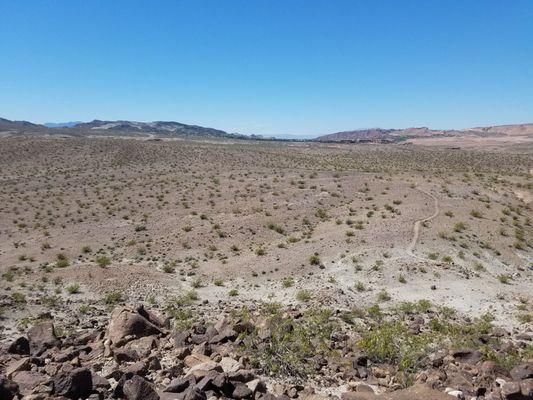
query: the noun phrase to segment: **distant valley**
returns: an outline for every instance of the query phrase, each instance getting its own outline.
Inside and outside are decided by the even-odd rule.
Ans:
[[[315,137],[309,134],[305,135],[294,135],[282,134],[274,136],[250,135],[235,133],[229,133],[223,130],[171,121],[140,122],[121,120],[112,121],[96,120],[89,122],[73,122],[36,124],[26,121],[14,121],[0,118],[0,136],[39,135],[86,136],[127,136],[153,138],[175,138],[184,137],[202,139],[282,140],[287,141],[304,141],[334,143],[388,143],[441,144],[453,146],[493,144],[533,143],[533,123],[481,127],[453,130],[438,130],[425,127],[415,127],[400,129],[371,128],[338,132]]]

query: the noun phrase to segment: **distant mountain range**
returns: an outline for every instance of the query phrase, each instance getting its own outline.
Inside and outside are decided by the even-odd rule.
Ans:
[[[0,118],[0,135],[4,136],[9,135],[29,135],[33,134],[54,135],[81,136],[131,136],[164,137],[178,137],[187,136],[206,138],[248,138],[247,136],[233,133],[228,133],[222,130],[170,121],[141,122],[127,121],[108,121],[94,120],[90,122],[81,122],[49,123],[41,125],[32,123],[25,121],[12,121]]]
[[[255,140],[303,140],[323,142],[335,142],[362,143],[366,142],[379,143],[397,143],[412,139],[462,137],[485,138],[496,138],[501,137],[533,139],[533,124],[521,124],[479,127],[460,130],[435,130],[425,127],[417,127],[402,129],[391,129],[375,128],[338,132],[313,138],[312,136],[280,135],[275,137],[264,137],[260,135],[244,135],[196,125],[190,125],[172,121],[139,122],[122,120],[110,121],[94,120],[90,122],[75,122],[36,124],[25,121],[11,121],[0,117],[0,136],[35,135],[92,136],[132,136],[152,138],[190,137],[199,138],[221,138]]]
[[[169,121],[142,122],[126,121],[108,121],[94,120],[87,123],[81,123],[74,126],[74,128],[82,130],[133,133],[140,134],[138,133],[153,134],[167,136],[177,135],[184,136],[221,137],[239,137],[245,135],[231,134],[221,130],[194,125],[190,125],[177,122]]]
[[[533,136],[533,124],[518,124],[514,125],[506,125],[483,127],[478,127],[460,130],[433,130],[426,127],[415,127],[403,129],[390,129],[374,128],[339,132],[321,136],[315,139],[316,141],[327,142],[382,142],[386,143],[391,142],[400,142],[408,139],[421,138],[431,138],[461,136],[490,137],[507,136],[507,137],[518,136]]]

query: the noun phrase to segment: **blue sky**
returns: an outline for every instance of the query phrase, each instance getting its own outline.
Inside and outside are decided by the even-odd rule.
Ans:
[[[36,1],[0,0],[0,117],[41,122],[101,119],[172,120],[215,127],[232,132],[264,134],[321,134],[356,128],[426,126],[437,128],[454,128],[507,123],[533,122],[533,1],[448,0],[392,1],[290,0],[142,1],[94,0]]]

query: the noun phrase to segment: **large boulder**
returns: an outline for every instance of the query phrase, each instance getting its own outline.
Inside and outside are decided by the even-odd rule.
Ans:
[[[533,362],[526,362],[515,367],[510,371],[511,377],[515,380],[520,380],[529,379],[533,378]]]
[[[57,338],[54,331],[54,326],[52,321],[45,321],[35,325],[29,329],[27,333],[29,344],[30,351],[31,355],[38,356],[40,355],[49,348],[60,346],[60,342]]]
[[[113,311],[108,328],[108,336],[114,346],[120,346],[128,342],[128,340],[162,333],[161,329],[151,322],[145,317],[135,310],[128,307],[120,307]]]
[[[81,368],[71,369],[67,368],[59,371],[53,380],[54,388],[54,393],[58,396],[62,396],[73,399],[85,398],[92,392],[93,384],[91,371],[86,368]]]
[[[13,361],[6,366],[5,371],[7,378],[11,378],[13,374],[20,371],[29,370],[30,368],[30,361],[29,357],[25,357],[18,360]]]
[[[454,360],[461,363],[475,364],[483,359],[483,355],[480,351],[473,349],[455,349],[457,350],[452,350],[451,354]]]
[[[0,399],[11,400],[17,395],[19,391],[18,384],[8,379],[3,376],[0,376]]]
[[[10,344],[8,348],[8,352],[12,354],[27,355],[31,354],[30,353],[30,347],[29,342],[27,338],[23,336],[20,336],[14,341]]]
[[[145,379],[138,375],[134,375],[133,377],[125,382],[123,387],[123,391],[124,395],[127,400],[159,400],[159,396],[154,388],[152,384]]]
[[[12,380],[17,384],[21,393],[25,396],[32,394],[36,391],[40,391],[39,387],[48,383],[50,378],[46,375],[42,373],[35,371],[20,371],[13,374]]]
[[[160,312],[156,310],[152,310],[146,309],[141,304],[136,310],[138,313],[147,319],[152,323],[162,329],[170,329],[170,318]]]

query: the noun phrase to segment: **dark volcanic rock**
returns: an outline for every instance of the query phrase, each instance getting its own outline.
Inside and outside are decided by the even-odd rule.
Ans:
[[[18,392],[19,391],[18,386],[16,383],[8,379],[3,376],[0,376],[0,399],[4,400],[12,400]]]
[[[194,384],[194,379],[178,378],[171,381],[171,382],[164,390],[164,392],[176,393],[180,393],[187,389],[190,386]]]
[[[152,384],[143,378],[135,374],[131,379],[127,380],[124,384],[123,389],[124,396],[129,400],[159,400],[159,396],[155,390]]]
[[[30,347],[28,339],[26,337],[20,336],[22,337],[19,337],[13,342],[9,345],[8,350],[9,353],[14,354],[26,355],[30,354]]]
[[[57,395],[73,399],[84,398],[88,396],[92,391],[93,385],[91,372],[86,368],[78,368],[70,371],[66,370],[62,370],[53,378],[54,392]]]
[[[241,399],[251,397],[252,393],[253,394],[252,390],[242,383],[238,383],[235,387],[235,388],[232,394],[233,398],[237,399]]]
[[[37,324],[28,330],[27,334],[29,343],[30,351],[31,355],[37,356],[41,355],[43,352],[49,348],[59,346],[60,342],[55,336],[53,323],[50,321],[46,321]]]
[[[112,314],[108,329],[108,335],[114,345],[119,346],[128,341],[126,337],[137,338],[161,333],[160,329],[146,318],[137,312],[127,307],[122,307],[114,310]]]

